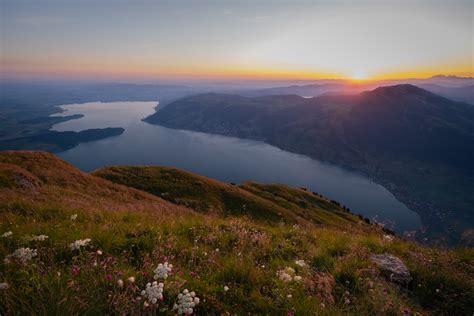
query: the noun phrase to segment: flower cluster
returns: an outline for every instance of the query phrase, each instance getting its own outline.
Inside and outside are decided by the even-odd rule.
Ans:
[[[286,267],[285,269],[279,270],[277,273],[277,277],[278,275],[279,279],[285,282],[297,281],[301,281],[302,279],[302,277],[297,275],[294,269],[290,267]]]
[[[390,242],[393,241],[394,237],[393,239],[393,236],[387,235],[383,235],[383,240],[386,241]]]
[[[4,238],[9,237],[13,235],[13,232],[11,231],[7,231],[9,232],[6,232],[0,236]]]
[[[178,315],[186,314],[184,315],[192,315],[194,311],[195,306],[199,304],[200,300],[196,295],[195,292],[191,292],[190,293],[188,289],[184,289],[183,292],[178,295],[178,300],[176,304],[174,304],[173,310],[177,310]]]
[[[77,219],[78,215],[79,214],[74,214],[72,215],[71,215],[70,219],[73,221]]]
[[[31,239],[29,240],[34,241],[44,241],[49,238],[47,235],[39,235],[31,237]]]
[[[82,247],[88,246],[91,241],[91,239],[89,238],[81,240],[76,240],[76,241],[70,244],[71,251],[72,250],[77,250],[81,248]]]
[[[154,271],[155,274],[154,277],[155,280],[160,279],[166,279],[171,271],[172,271],[173,265],[168,263],[168,262],[163,263],[165,264],[160,263]]]
[[[163,300],[163,293],[164,285],[165,284],[154,281],[153,283],[147,283],[145,290],[141,290],[141,295],[145,297],[147,300],[153,304],[157,304],[158,300]]]
[[[37,256],[37,251],[36,249],[24,248],[20,248],[16,250],[12,253],[13,254],[7,256],[5,260],[6,263],[8,263],[10,259],[15,259],[19,261],[20,263],[24,264],[28,261]]]
[[[305,267],[306,265],[305,261],[303,260],[297,260],[296,259],[295,264],[301,267]]]
[[[4,290],[9,288],[10,285],[8,283],[4,282],[0,283],[0,290]]]

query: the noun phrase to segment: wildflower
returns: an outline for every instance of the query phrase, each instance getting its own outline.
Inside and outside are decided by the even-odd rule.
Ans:
[[[439,293],[440,291],[441,290],[437,288],[436,291],[436,293]]]
[[[71,215],[70,219],[73,221],[77,219],[78,215],[79,214],[74,214],[72,215]]]
[[[135,281],[135,277],[134,276],[130,276],[128,279],[129,284],[130,283],[134,283]]]
[[[177,311],[178,315],[187,314],[185,315],[190,315],[194,313],[194,310],[195,306],[199,304],[200,300],[196,295],[195,292],[191,292],[190,293],[188,289],[184,289],[183,292],[178,295],[178,299],[177,303],[174,304],[173,310]]]
[[[123,280],[119,279],[117,282],[117,286],[120,288],[122,288],[124,284]]]
[[[34,241],[44,241],[49,238],[47,235],[36,235],[38,236],[34,236],[29,240]]]
[[[155,274],[154,277],[155,280],[160,279],[166,279],[171,271],[172,271],[173,265],[168,263],[168,262],[163,263],[165,264],[160,263],[154,271]]]
[[[295,264],[301,267],[305,267],[306,265],[305,261],[303,260],[297,260],[296,259]]]
[[[111,281],[113,278],[111,274],[107,274],[106,276],[106,280],[109,281]]]
[[[0,290],[4,290],[9,288],[11,286],[7,283],[5,282],[1,282],[3,283],[0,283]]]
[[[226,293],[229,289],[229,288],[226,284],[226,286],[224,286],[224,290]]]
[[[297,282],[302,280],[302,277],[297,275],[295,275],[295,271],[294,269],[290,267],[286,267],[285,269],[280,270],[277,272],[277,276],[284,282],[286,282],[297,281]]]
[[[288,294],[287,297],[288,298],[292,298],[292,294]]]
[[[147,283],[145,290],[141,290],[141,295],[147,299],[147,301],[153,303],[151,304],[156,304],[159,298],[159,300],[163,300],[163,293],[164,285],[163,283],[159,283],[156,281],[152,282],[154,283]]]
[[[98,250],[97,249],[96,254],[100,256],[101,255],[104,253],[100,250]]]
[[[88,246],[91,241],[91,239],[89,238],[81,240],[76,240],[76,241],[70,244],[71,251],[72,250],[77,250],[81,248],[81,247],[85,247]]]
[[[78,275],[80,270],[81,269],[77,266],[73,265],[71,268],[71,274],[74,276]]]
[[[320,306],[321,309],[324,309],[325,308],[325,304],[323,303],[321,303]]]
[[[383,235],[383,240],[386,241],[390,242],[393,241],[394,237],[393,239],[393,236],[389,235]]]
[[[11,231],[9,231],[4,233],[0,236],[4,238],[5,238],[9,237],[13,235],[13,232]]]
[[[24,264],[28,261],[37,256],[37,251],[36,249],[24,248],[20,248],[16,250],[10,255],[9,255],[5,258],[5,262],[7,263],[9,262],[11,258],[18,260],[20,263]]]
[[[220,251],[219,248],[216,248],[215,251],[218,252]]]
[[[349,302],[351,302],[349,298],[345,298],[344,301],[344,303],[347,305],[351,303]]]

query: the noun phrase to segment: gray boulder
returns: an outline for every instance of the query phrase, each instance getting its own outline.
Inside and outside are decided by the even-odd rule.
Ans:
[[[395,256],[388,254],[380,254],[378,255],[372,255],[371,259],[387,277],[388,277],[390,281],[401,284],[407,284],[413,280],[408,269],[401,259]]]

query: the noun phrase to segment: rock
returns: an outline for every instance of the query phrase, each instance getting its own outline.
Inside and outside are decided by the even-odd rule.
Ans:
[[[395,256],[388,254],[381,254],[379,255],[372,255],[371,259],[381,270],[389,279],[390,281],[401,284],[407,284],[413,280],[408,269],[401,259]]]

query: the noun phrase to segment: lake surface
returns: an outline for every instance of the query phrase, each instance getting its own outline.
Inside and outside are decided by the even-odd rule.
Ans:
[[[383,222],[398,232],[417,229],[421,225],[419,216],[396,199],[389,191],[362,175],[300,155],[287,152],[262,142],[189,131],[171,129],[142,122],[141,119],[153,113],[158,102],[113,102],[109,103],[94,102],[61,106],[64,112],[54,115],[59,116],[83,114],[82,118],[55,124],[52,129],[58,131],[79,131],[92,128],[123,127],[126,131],[121,135],[100,140],[81,144],[58,155],[84,171],[91,171],[104,166],[120,164],[135,165],[150,165],[173,166],[223,181],[239,183],[246,180],[270,183],[282,183],[297,187],[305,187],[309,190],[318,192],[347,206],[354,212],[362,214],[366,217]]]

